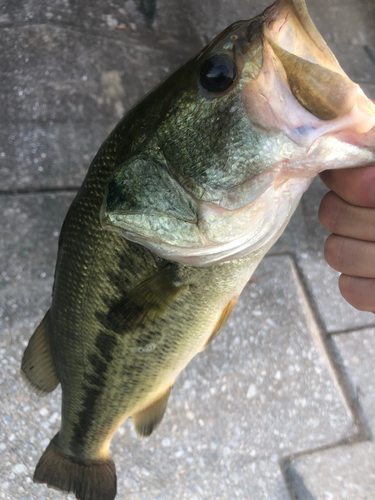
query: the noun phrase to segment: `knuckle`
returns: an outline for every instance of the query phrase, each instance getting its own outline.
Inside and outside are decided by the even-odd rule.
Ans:
[[[375,167],[361,167],[363,168],[350,169],[350,171],[346,172],[345,192],[343,197],[350,203],[357,206],[368,207],[375,207]]]
[[[339,286],[340,292],[344,299],[351,305],[358,310],[371,312],[375,311],[375,279],[371,279],[348,276],[349,275],[342,274],[339,279]]]
[[[343,267],[343,257],[342,252],[343,242],[344,238],[333,234],[328,237],[325,244],[324,251],[324,255],[325,259],[329,265],[337,271],[341,271]]]
[[[362,310],[363,305],[362,303],[360,291],[356,285],[355,280],[350,276],[345,275],[341,274],[339,278],[339,289],[342,296],[348,303],[357,309]]]
[[[341,211],[341,207],[340,198],[331,191],[325,195],[322,200],[319,208],[318,215],[319,220],[323,227],[329,231],[334,233],[338,225],[339,217]]]
[[[358,201],[358,206],[375,207],[375,171],[375,167],[362,168],[362,172],[358,172],[361,174],[356,185],[357,189],[356,197]]]

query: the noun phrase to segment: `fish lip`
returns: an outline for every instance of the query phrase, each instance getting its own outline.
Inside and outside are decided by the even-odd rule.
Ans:
[[[290,52],[304,59],[311,61],[311,56],[317,62],[322,64],[327,68],[348,78],[331,50],[314,24],[308,12],[305,0],[277,0],[263,12],[262,35],[265,40],[269,39],[281,48]],[[290,50],[287,44],[291,42],[286,35],[291,21],[294,28],[298,33],[298,38],[303,37],[306,43],[297,44],[303,51],[303,55]]]
[[[305,0],[276,0],[271,6],[266,9],[263,13],[266,25],[262,29],[269,28],[272,23],[276,21],[283,9],[290,9],[299,22],[302,28],[313,43],[327,60],[330,65],[336,68],[336,71],[346,76],[333,53],[314,24],[308,12]],[[285,21],[279,30],[283,28],[287,21],[285,18]]]

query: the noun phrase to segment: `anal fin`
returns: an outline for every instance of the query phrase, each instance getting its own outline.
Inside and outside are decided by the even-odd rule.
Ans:
[[[238,296],[233,298],[232,298],[227,305],[223,310],[221,315],[212,333],[205,344],[201,350],[203,351],[214,339],[218,334],[229,318],[237,302],[238,298]]]
[[[50,341],[50,311],[48,311],[40,324],[32,336],[24,353],[21,366],[21,373],[26,383],[37,395],[42,396],[51,392],[56,388],[59,383],[59,377],[53,360]]]
[[[170,386],[160,397],[148,406],[142,410],[132,415],[134,427],[138,436],[141,437],[146,437],[150,435],[156,428],[161,422],[165,412],[167,406],[168,400],[171,390],[173,386]]]

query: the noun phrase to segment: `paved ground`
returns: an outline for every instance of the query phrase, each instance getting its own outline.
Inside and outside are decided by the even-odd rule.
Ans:
[[[255,283],[249,283],[224,331],[178,378],[165,417],[158,431],[150,439],[139,441],[128,421],[113,440],[113,454],[119,475],[119,500],[219,500],[236,498],[254,500],[373,500],[375,496],[375,447],[372,437],[375,431],[375,319],[372,314],[356,312],[338,295],[337,276],[323,260],[323,246],[326,234],[317,221],[317,209],[325,188],[316,181],[303,199],[286,232],[258,268]],[[110,129],[132,104],[230,22],[258,14],[269,2],[261,0],[118,0],[87,2],[28,0],[24,2],[5,1],[0,7],[0,170],[1,174],[0,212],[3,218],[0,230],[0,325],[0,388],[3,402],[0,408],[0,498],[12,500],[58,500],[62,494],[32,483],[31,478],[38,457],[59,427],[60,391],[41,400],[28,391],[19,377],[21,353],[49,303],[59,229],[67,209],[95,153]],[[371,0],[307,0],[312,17],[347,72],[375,99],[375,3]]]

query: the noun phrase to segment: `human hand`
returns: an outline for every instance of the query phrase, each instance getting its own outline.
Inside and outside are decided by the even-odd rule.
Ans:
[[[320,176],[323,182],[332,190],[324,196],[319,209],[319,220],[326,229],[333,233],[327,238],[324,253],[327,263],[336,270],[342,273],[339,278],[339,288],[342,295],[352,306],[360,310],[375,312],[375,166],[360,168],[325,171]]]

